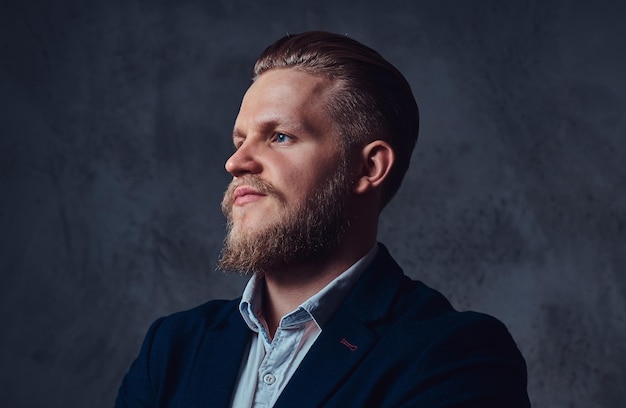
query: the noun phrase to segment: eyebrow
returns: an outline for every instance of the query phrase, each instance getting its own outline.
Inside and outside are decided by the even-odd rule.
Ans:
[[[233,129],[232,138],[233,140],[240,139],[245,139],[245,134],[238,129],[236,128]]]
[[[261,132],[265,133],[271,131],[269,130],[281,129],[288,133],[292,133],[296,136],[304,134],[309,135],[316,135],[317,133],[315,127],[305,121],[282,121],[275,119],[270,119],[272,120],[259,121],[257,125]],[[234,127],[232,136],[233,140],[240,139],[246,139],[247,134],[238,128]]]

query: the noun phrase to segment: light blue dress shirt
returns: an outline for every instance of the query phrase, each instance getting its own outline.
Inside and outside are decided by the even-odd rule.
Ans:
[[[273,407],[282,391],[321,332],[323,327],[377,253],[379,246],[375,245],[368,253],[317,293],[281,319],[273,340],[270,340],[261,308],[264,280],[254,275],[245,287],[239,307],[242,317],[250,329],[257,334],[252,336],[247,355],[243,359],[238,382],[233,397],[231,406],[237,408],[256,407]]]

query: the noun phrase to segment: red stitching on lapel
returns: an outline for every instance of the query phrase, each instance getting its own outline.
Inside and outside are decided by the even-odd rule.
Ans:
[[[358,349],[358,346],[354,345],[350,343],[344,338],[341,339],[340,343],[347,347],[350,351],[354,351]]]

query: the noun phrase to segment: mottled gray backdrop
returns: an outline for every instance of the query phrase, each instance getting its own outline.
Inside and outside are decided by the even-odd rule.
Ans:
[[[618,1],[345,1],[14,1],[0,3],[0,406],[4,407],[111,407],[119,383],[138,349],[148,325],[158,316],[191,307],[208,299],[238,297],[245,279],[214,270],[225,226],[218,205],[229,178],[222,165],[231,151],[230,131],[255,58],[266,45],[288,32],[322,29],[347,34],[377,49],[405,73],[421,106],[423,126],[411,167],[401,192],[380,221],[380,236],[409,274],[444,292],[458,309],[475,309],[495,315],[507,324],[528,361],[529,393],[535,407],[626,407],[626,50],[625,7]]]

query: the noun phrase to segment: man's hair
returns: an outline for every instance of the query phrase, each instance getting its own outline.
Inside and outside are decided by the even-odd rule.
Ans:
[[[352,149],[381,138],[390,144],[396,156],[396,161],[384,186],[381,209],[388,203],[398,190],[409,165],[412,152],[418,137],[419,121],[418,107],[409,84],[401,73],[378,53],[372,49],[346,36],[324,32],[314,31],[282,37],[265,49],[255,63],[253,74],[253,81],[268,70],[283,68],[294,68],[306,73],[325,76],[335,83],[328,109],[331,117],[338,126],[343,137],[342,142],[344,154],[348,154]]]

